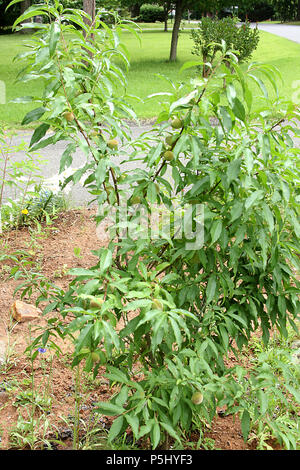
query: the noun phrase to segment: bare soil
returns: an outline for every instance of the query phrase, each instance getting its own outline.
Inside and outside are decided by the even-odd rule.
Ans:
[[[30,343],[30,338],[35,338],[46,323],[46,318],[24,323],[12,322],[9,310],[15,298],[20,299],[20,292],[14,298],[14,290],[21,281],[7,280],[7,275],[10,269],[10,262],[4,260],[0,265],[0,339],[9,341],[9,360],[7,365],[0,367],[0,425],[1,449],[6,450],[12,447],[9,437],[11,431],[16,425],[19,416],[26,417],[26,408],[21,393],[30,390],[30,381],[33,375],[35,387],[42,396],[46,390],[51,399],[51,406],[46,417],[54,428],[46,434],[49,439],[55,435],[53,429],[57,431],[57,437],[62,442],[54,447],[58,450],[72,449],[72,425],[75,411],[75,376],[71,366],[72,344],[65,342],[57,341],[63,352],[57,357],[50,348],[35,360],[32,367],[25,350]],[[78,267],[91,267],[97,259],[90,252],[106,244],[105,232],[100,234],[92,217],[94,214],[93,210],[73,210],[60,214],[50,227],[44,227],[40,235],[36,236],[34,244],[26,227],[3,235],[0,240],[2,251],[13,252],[22,248],[31,252],[33,260],[37,263],[41,272],[61,287],[67,288],[70,279],[66,273],[69,268]],[[214,442],[214,449],[229,450],[255,450],[255,440],[248,444],[244,442],[238,417],[224,415],[224,410],[220,410],[211,427],[205,430],[206,443]],[[104,370],[100,369],[95,382],[86,380],[81,391],[80,416],[82,435],[86,434],[95,420],[93,410],[97,401],[109,400],[111,393],[108,382],[103,376]],[[102,418],[98,425],[105,430],[109,428],[111,418]],[[199,438],[199,433],[194,431],[191,437],[191,442],[196,444]],[[74,247],[80,248],[80,259],[74,255]],[[34,294],[28,302],[34,303]],[[52,371],[49,375],[49,367],[52,363]],[[277,445],[273,442],[273,448],[278,449]],[[51,377],[50,384],[46,381]]]

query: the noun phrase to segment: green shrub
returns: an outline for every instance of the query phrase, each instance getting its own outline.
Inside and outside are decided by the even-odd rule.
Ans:
[[[155,128],[133,141],[123,118],[134,118],[134,113],[126,103],[126,96],[115,92],[116,76],[125,90],[126,79],[118,64],[120,58],[127,64],[126,50],[117,39],[128,25],[118,21],[113,28],[98,29],[96,21],[87,38],[74,33],[72,24],[81,21],[81,12],[61,16],[52,5],[41,9],[57,19],[50,27],[39,32],[26,57],[26,66],[20,80],[31,74],[45,77],[43,104],[25,116],[26,122],[43,119],[32,140],[32,148],[36,150],[63,139],[70,142],[61,159],[61,171],[72,164],[72,154],[78,147],[85,153],[86,163],[65,182],[84,180],[84,184],[99,206],[98,223],[116,213],[113,232],[108,244],[92,251],[98,260],[89,269],[75,268],[68,273],[74,277],[67,290],[54,289],[44,313],[57,310],[57,318],[49,320],[48,327],[34,342],[44,345],[58,335],[63,338],[69,335],[74,342],[73,367],[85,362],[85,370],[96,375],[102,365],[115,395],[108,401],[99,403],[96,412],[115,417],[109,435],[110,442],[123,434],[129,425],[135,439],[149,437],[153,449],[166,445],[170,436],[180,445],[183,437],[204,420],[213,421],[218,406],[224,403],[242,415],[243,434],[247,440],[251,415],[237,379],[238,370],[228,369],[225,358],[231,352],[237,355],[248,343],[253,332],[261,328],[263,340],[267,345],[271,329],[277,329],[286,336],[288,323],[296,329],[294,321],[299,311],[299,282],[295,274],[299,266],[299,149],[295,149],[291,136],[299,131],[291,125],[298,115],[292,104],[271,101],[261,76],[276,86],[276,75],[271,67],[254,65],[240,67],[236,57],[223,42],[218,58],[208,79],[174,87],[174,94],[163,104]],[[160,209],[169,217],[169,223],[152,223],[149,229],[160,229],[158,236],[146,230],[142,210],[148,219]],[[257,97],[248,85],[253,82],[259,85],[260,111],[253,111],[252,104]],[[121,160],[135,164],[124,173]],[[46,138],[44,126],[50,126],[54,134]],[[32,281],[26,278],[23,289],[32,289]],[[256,407],[255,420],[261,411]],[[68,48],[64,41],[68,32]]]
[[[238,27],[238,19],[230,17],[224,18],[220,20],[206,17],[202,19],[198,29],[193,30],[191,34],[194,42],[194,46],[192,53],[203,57],[204,64],[208,62],[213,63],[214,60],[217,54],[222,48],[221,44],[224,40],[229,49],[233,50],[240,63],[250,60],[252,54],[258,45],[259,39],[259,32],[257,28],[252,29],[249,23],[247,22]],[[209,68],[203,64],[203,75],[206,76],[209,72]]]
[[[159,22],[163,22],[164,20],[164,10],[162,6],[149,4],[145,4],[141,6],[140,10],[140,14],[138,20],[140,22],[149,23],[153,23],[157,21]]]
[[[239,14],[240,18],[244,21],[248,19],[248,21],[253,22],[257,22],[269,20],[273,17],[275,12],[274,7],[271,3],[264,1],[257,1],[250,7],[239,7]]]

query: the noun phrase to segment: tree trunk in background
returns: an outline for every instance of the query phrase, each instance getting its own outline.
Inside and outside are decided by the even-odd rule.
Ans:
[[[297,11],[297,20],[299,20],[300,22],[300,0],[298,0]]]
[[[96,14],[96,0],[83,0],[83,10],[91,17],[92,21],[93,22],[94,22]],[[84,22],[89,25],[90,25],[90,22],[86,19],[84,17]],[[91,35],[91,38],[94,39],[94,35]],[[86,34],[84,30],[84,35],[86,38]]]
[[[24,0],[21,2],[20,9],[20,14],[22,15],[31,5],[31,0]],[[29,22],[32,20],[28,19],[23,22],[25,23]]]
[[[21,7],[21,12],[19,13],[23,14],[31,5],[31,0],[23,0],[21,3],[20,9]]]
[[[92,19],[92,21],[94,21],[96,14],[96,0],[83,0],[83,9]]]
[[[170,54],[170,61],[176,61],[177,55],[177,48],[179,32],[181,22],[184,9],[183,4],[184,0],[177,0],[175,6],[175,12],[176,10],[174,24],[172,34],[172,36]]]
[[[168,32],[168,18],[171,5],[171,2],[169,1],[165,2],[164,3],[164,31],[167,32]]]

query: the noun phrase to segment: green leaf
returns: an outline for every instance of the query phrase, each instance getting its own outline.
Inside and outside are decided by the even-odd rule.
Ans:
[[[220,111],[222,118],[222,122],[225,128],[228,132],[232,129],[233,123],[230,115],[227,110],[224,106],[220,106]]]
[[[60,26],[57,22],[53,22],[50,27],[50,32],[49,51],[50,56],[51,58],[54,54],[56,50],[57,45],[60,35]]]
[[[260,414],[263,416],[266,412],[268,409],[268,400],[267,396],[262,390],[258,390],[258,398],[260,406]]]
[[[29,147],[30,146],[31,147],[36,143],[40,141],[45,135],[48,130],[49,130],[50,126],[49,124],[43,123],[36,129],[35,130],[32,136]]]
[[[27,113],[22,122],[22,125],[26,125],[34,121],[36,121],[38,120],[45,114],[46,110],[44,107],[39,107]]]
[[[120,416],[114,420],[109,432],[108,439],[108,440],[110,443],[118,436],[122,429],[124,421],[124,417],[122,415]]]
[[[105,273],[110,266],[111,266],[113,257],[112,254],[112,252],[108,249],[104,249],[106,250],[103,250],[100,260],[100,269],[102,273]]]
[[[109,416],[114,416],[123,414],[126,410],[121,406],[119,406],[109,402],[98,402],[96,406],[95,411],[104,415]]]
[[[245,204],[245,209],[247,210],[257,202],[263,198],[264,194],[265,193],[261,190],[257,190],[254,192],[246,199]]]
[[[174,334],[177,344],[179,348],[180,349],[181,349],[182,339],[181,332],[179,327],[176,321],[171,317],[170,316],[170,320]]]
[[[234,222],[237,219],[242,215],[243,211],[243,207],[244,207],[242,202],[240,201],[238,201],[233,204],[235,205],[233,205],[230,213],[231,215],[230,223]]]
[[[76,148],[76,144],[74,143],[69,143],[67,147],[63,153],[61,157],[60,164],[60,168],[59,172],[61,173],[67,168],[71,165],[73,160],[72,155],[75,152]]]
[[[244,106],[241,101],[237,98],[234,100],[234,104],[232,109],[236,117],[242,121],[245,121],[246,116],[246,112]]]
[[[128,398],[128,388],[127,386],[123,386],[118,394],[118,396],[116,398],[116,404],[119,406],[123,406],[126,402]]]
[[[79,353],[83,347],[83,346],[87,345],[90,339],[94,325],[92,324],[88,324],[81,330],[80,335],[77,341],[76,346],[76,352]]]
[[[96,273],[94,271],[85,269],[83,268],[73,268],[68,271],[68,274],[73,276],[89,278],[94,277],[96,277]]]
[[[152,427],[151,432],[151,436],[152,448],[153,450],[157,447],[160,442],[160,427],[158,423],[159,422],[155,422]]]
[[[108,369],[108,371],[105,376],[106,377],[113,381],[116,381],[120,383],[128,383],[129,380],[128,379],[126,375],[121,371],[118,368],[110,366]]]
[[[166,430],[168,434],[180,443],[181,443],[180,437],[178,435],[174,429],[169,424],[162,422],[160,422],[161,426]]]
[[[40,149],[44,148],[55,143],[55,135],[53,135],[41,141],[34,145],[33,146],[30,150],[33,152]]]
[[[187,95],[172,103],[170,107],[170,114],[172,114],[175,109],[180,107],[185,106],[193,99],[194,99],[197,94],[197,90],[194,90]]]
[[[5,10],[6,11],[12,6],[15,4],[20,3],[24,0],[12,0],[8,5]]]
[[[232,181],[236,180],[240,172],[241,160],[239,159],[234,159],[229,165],[227,169],[227,177],[228,185],[230,185]]]
[[[207,286],[206,291],[207,303],[210,303],[214,298],[216,291],[217,284],[216,283],[216,275],[214,274],[210,276]]]
[[[137,416],[126,414],[125,416],[126,420],[131,428],[132,431],[136,439],[138,439],[139,431],[139,420]]]
[[[219,239],[222,232],[223,225],[222,224],[222,220],[217,220],[213,222],[210,232],[212,238],[211,245],[212,245]]]
[[[248,410],[245,409],[242,416],[241,421],[241,428],[243,436],[245,442],[247,441],[250,430],[250,415],[248,411]]]
[[[183,66],[180,69],[180,73],[181,73],[186,70],[190,68],[198,67],[203,65],[203,61],[198,60],[196,61],[189,61],[185,62]]]

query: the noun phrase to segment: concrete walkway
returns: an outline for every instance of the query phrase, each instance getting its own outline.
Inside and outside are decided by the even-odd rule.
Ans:
[[[60,160],[62,155],[68,144],[66,141],[59,141],[58,143],[39,150],[35,153],[45,160],[45,164],[41,165],[39,175],[46,179],[54,177],[59,174]],[[71,184],[69,186],[70,191],[68,198],[71,206],[81,206],[86,204],[91,198],[87,190],[79,183],[75,185]],[[33,131],[27,131],[22,132],[21,130],[13,140],[13,146],[17,147],[23,142],[29,145]],[[77,149],[73,156],[71,168],[77,169],[86,162],[86,157],[81,149]],[[148,125],[131,125],[131,131],[132,139],[138,138],[140,134],[150,130],[154,126]],[[14,151],[12,161],[21,163],[24,157],[24,151]],[[4,200],[9,197],[14,198],[14,188],[4,187]],[[141,166],[136,162],[127,162],[121,166],[123,171],[128,171],[134,166]],[[0,170],[3,165],[3,163],[0,158]],[[120,158],[115,161],[120,163]]]
[[[260,23],[262,24],[258,24],[258,29],[264,31],[285,38],[300,44],[300,26],[296,25],[273,24]]]

